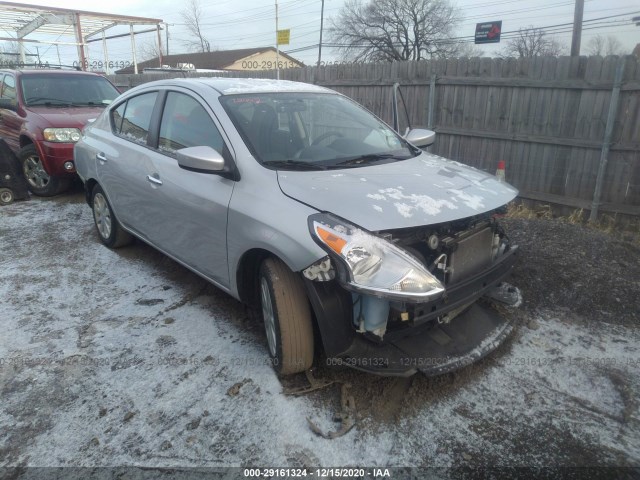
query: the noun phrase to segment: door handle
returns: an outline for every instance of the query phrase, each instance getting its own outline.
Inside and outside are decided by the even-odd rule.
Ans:
[[[101,153],[96,154],[96,159],[103,164],[107,162],[107,159],[104,153],[100,152]]]
[[[154,184],[158,185],[162,185],[163,183],[160,179],[156,177],[151,175],[147,175],[147,180]]]

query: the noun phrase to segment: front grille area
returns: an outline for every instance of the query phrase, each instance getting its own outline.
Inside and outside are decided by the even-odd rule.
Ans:
[[[494,234],[491,228],[487,227],[464,238],[457,242],[457,247],[450,257],[448,266],[449,273],[447,280],[447,284],[454,284],[463,279],[479,272],[489,267],[492,262],[492,246]]]

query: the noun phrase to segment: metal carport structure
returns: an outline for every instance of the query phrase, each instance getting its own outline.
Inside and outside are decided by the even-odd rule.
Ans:
[[[104,60],[108,72],[109,62],[107,44],[107,39],[121,37],[123,34],[110,37],[106,36],[106,31],[116,26],[129,25],[133,64],[137,74],[137,67],[135,35],[139,33],[145,33],[156,30],[160,64],[162,66],[162,52],[161,25],[163,21],[158,19],[111,14],[44,6],[31,5],[12,2],[0,1],[0,30],[14,36],[0,37],[0,41],[17,42],[19,46],[20,62],[26,63],[24,43],[38,43],[60,45],[73,45],[77,46],[78,64],[85,71],[88,66],[86,48],[89,43],[102,40]],[[66,36],[72,37],[74,41],[48,41],[26,37],[37,34],[58,35],[59,39]],[[149,29],[139,32],[134,32],[134,25],[153,25],[156,29]]]

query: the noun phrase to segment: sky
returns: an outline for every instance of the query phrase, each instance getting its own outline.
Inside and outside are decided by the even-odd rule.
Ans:
[[[250,0],[241,2],[237,0],[200,0],[203,12],[201,19],[203,29],[212,49],[221,50],[269,46],[275,46],[275,0]],[[473,36],[476,23],[502,19],[502,32],[515,31],[529,26],[544,27],[573,22],[574,0],[454,0],[462,19],[455,32],[458,37]],[[29,0],[29,4],[156,18],[161,19],[169,25],[169,53],[184,53],[188,51],[185,41],[189,39],[181,14],[186,2],[171,0],[111,0],[107,3],[83,0]],[[583,33],[581,53],[585,54],[588,43],[595,35],[614,35],[629,54],[640,41],[640,27],[630,22],[631,16],[640,15],[640,3],[636,0],[585,0],[584,14],[585,26]],[[278,0],[279,28],[291,30],[291,44],[280,48],[284,51],[295,50],[291,55],[307,64],[314,64],[318,59],[318,50],[321,10],[321,0]],[[70,64],[77,59],[76,48],[40,44],[37,48],[43,62],[58,63],[58,50],[62,63]],[[131,42],[127,38],[108,41],[109,59],[113,61],[132,61]],[[330,41],[328,30],[332,19],[338,16],[345,0],[325,0],[325,26],[323,43]],[[147,33],[136,36],[137,50],[143,45],[155,42],[156,33]],[[103,59],[102,45],[98,42],[90,44],[89,55],[91,60]],[[322,61],[341,61],[339,51],[323,48]],[[500,44],[480,46],[486,56],[496,55],[504,46],[505,40]],[[565,31],[554,36],[569,48],[572,33]],[[128,27],[117,27],[109,30],[108,34],[128,32]],[[625,15],[594,22],[586,21],[621,14]],[[36,44],[27,44],[28,52],[36,53]],[[139,26],[135,30],[144,30],[149,26]],[[71,36],[59,41],[73,41]],[[51,41],[57,38],[39,37]],[[8,36],[5,31],[0,36]]]

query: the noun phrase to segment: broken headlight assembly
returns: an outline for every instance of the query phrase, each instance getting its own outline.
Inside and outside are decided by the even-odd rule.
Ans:
[[[383,239],[329,214],[314,214],[309,217],[309,227],[313,238],[335,261],[339,280],[347,289],[376,296],[415,302],[424,302],[440,297],[445,289],[441,282],[428,271],[419,261],[402,249]]]

